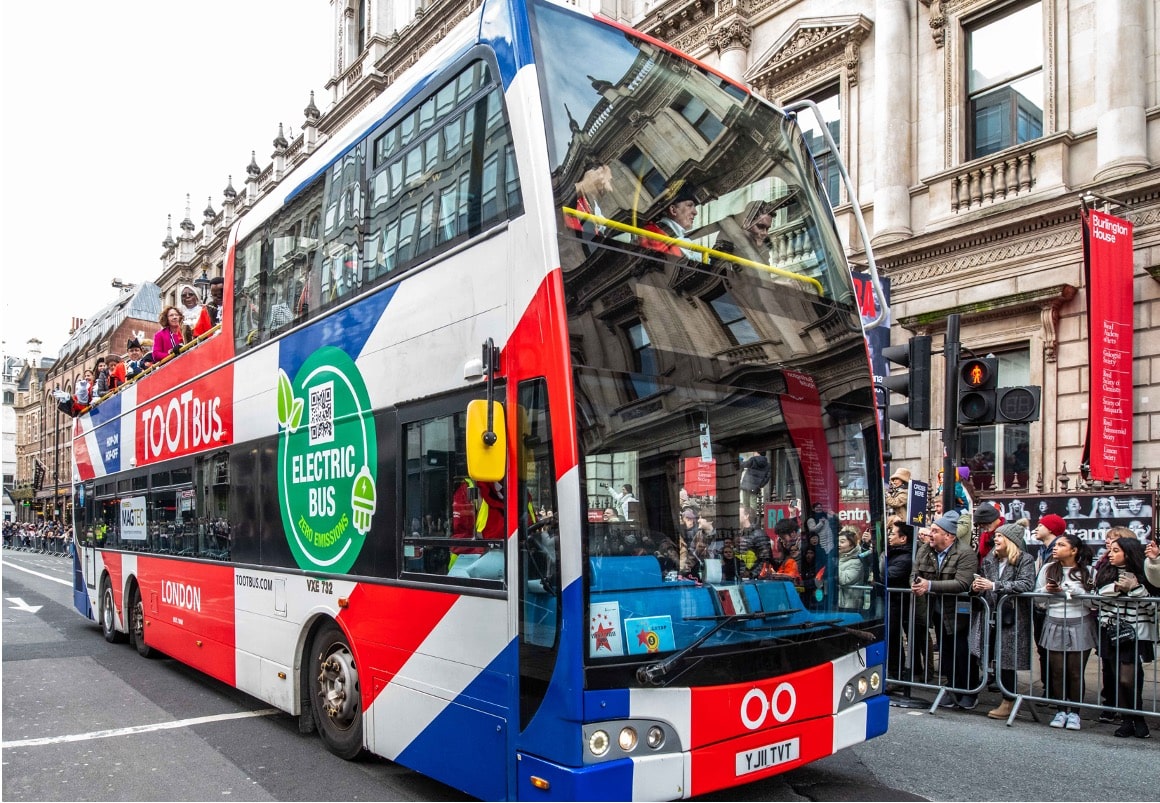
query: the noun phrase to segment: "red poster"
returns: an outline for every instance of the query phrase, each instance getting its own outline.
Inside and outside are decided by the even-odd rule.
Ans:
[[[716,466],[715,461],[704,462],[698,457],[687,457],[685,461],[684,474],[684,487],[690,496],[705,497],[716,497]]]
[[[836,511],[839,499],[837,476],[832,463],[821,414],[820,398],[812,376],[787,369],[784,373],[788,391],[780,399],[784,419],[795,447],[799,450],[804,482],[809,493],[811,505],[821,502],[827,511]]]
[[[1087,233],[1090,370],[1090,405],[1088,435],[1090,472],[1092,480],[1123,481],[1131,477],[1132,469],[1133,311],[1133,223],[1092,210],[1089,216]]]

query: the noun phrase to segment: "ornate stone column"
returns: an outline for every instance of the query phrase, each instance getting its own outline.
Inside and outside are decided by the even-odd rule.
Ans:
[[[873,90],[874,130],[873,136],[874,150],[873,243],[891,242],[911,235],[909,186],[912,147],[910,86],[915,82],[911,72],[910,31],[909,17],[911,3],[906,0],[876,0],[874,38],[875,77]]]
[[[707,42],[711,48],[718,51],[720,55],[719,70],[739,82],[743,82],[748,60],[748,50],[751,40],[751,27],[741,18],[734,17],[721,25],[708,35]]]
[[[1104,180],[1134,173],[1148,168],[1145,107],[1146,99],[1146,3],[1155,0],[1095,0],[1096,35],[1095,39],[1097,128],[1097,161],[1096,180]]]

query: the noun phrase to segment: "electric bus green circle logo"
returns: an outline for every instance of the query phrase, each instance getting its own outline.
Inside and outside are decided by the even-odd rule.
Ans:
[[[377,440],[368,393],[358,368],[344,351],[328,345],[314,352],[303,364],[292,383],[284,370],[279,370],[277,402],[280,429],[278,459],[280,513],[290,548],[300,569],[341,573],[349,571],[364,545],[376,507]]]

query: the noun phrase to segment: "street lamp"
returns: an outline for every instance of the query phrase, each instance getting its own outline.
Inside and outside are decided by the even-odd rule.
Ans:
[[[194,280],[194,284],[200,291],[203,304],[207,302],[208,294],[208,289],[211,284],[211,281],[207,274],[207,270],[203,267],[200,277]]]

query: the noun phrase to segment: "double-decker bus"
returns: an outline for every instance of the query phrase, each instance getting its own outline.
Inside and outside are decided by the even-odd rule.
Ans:
[[[796,120],[718,72],[618,23],[543,0],[486,0],[238,220],[227,251],[222,324],[79,415],[75,423],[76,606],[112,641],[127,639],[143,656],[160,652],[290,714],[340,757],[376,754],[487,800],[680,799],[769,777],[885,732],[883,588],[870,578],[838,584],[835,542],[843,524],[876,531],[884,518],[878,426],[863,326],[834,218]]]

